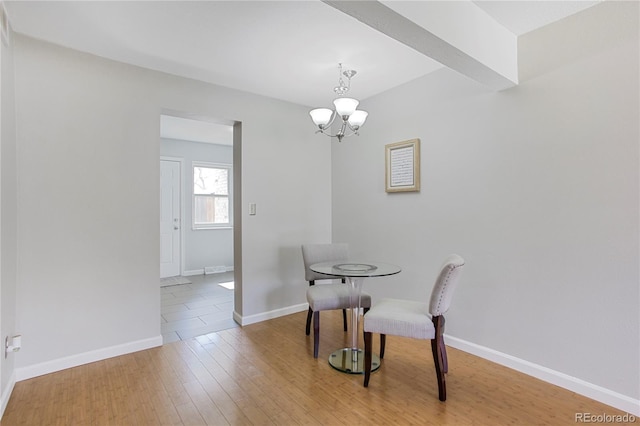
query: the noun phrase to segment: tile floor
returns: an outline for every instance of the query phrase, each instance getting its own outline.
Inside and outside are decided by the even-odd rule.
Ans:
[[[232,272],[214,274],[185,277],[192,283],[161,287],[161,330],[164,343],[169,343],[239,326],[232,318],[234,290],[226,289],[218,284],[235,280]]]

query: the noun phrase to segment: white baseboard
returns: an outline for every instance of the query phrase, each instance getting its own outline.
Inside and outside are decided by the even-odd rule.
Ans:
[[[206,268],[201,268],[201,269],[182,271],[181,276],[190,276],[201,275],[210,274],[213,272],[206,272]],[[223,271],[221,270],[217,270],[212,273],[217,273],[230,272],[234,271],[234,266],[225,266]]]
[[[0,420],[4,413],[15,385],[16,381],[16,375],[14,370],[10,377],[6,387],[2,393],[0,404]]]
[[[241,316],[234,311],[233,316],[234,320],[239,324],[243,326],[260,322],[299,312],[308,310],[308,303],[302,303],[304,304],[295,305],[283,308],[254,315],[246,316]]]
[[[640,401],[608,389],[568,375],[486,347],[451,336],[445,335],[445,344],[515,370],[582,395],[636,416],[640,416]]]
[[[184,271],[180,274],[183,276],[188,276],[203,275],[204,273],[204,269],[198,269],[196,270]]]
[[[260,322],[267,320],[276,318],[308,310],[309,308],[309,303],[303,303],[276,310],[250,316],[243,317],[238,315],[234,310],[233,317],[236,322],[242,326]],[[363,311],[361,307],[360,315],[363,315]]]
[[[156,337],[127,343],[78,354],[53,360],[38,364],[19,368],[15,370],[16,381],[20,381],[66,369],[98,361],[117,356],[135,352],[163,345],[162,335]]]

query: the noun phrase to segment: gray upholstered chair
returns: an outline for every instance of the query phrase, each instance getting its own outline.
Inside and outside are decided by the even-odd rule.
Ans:
[[[413,301],[393,299],[383,299],[369,310],[364,317],[364,332],[365,354],[364,368],[365,372],[364,381],[364,387],[368,386],[371,373],[372,355],[372,333],[380,333],[380,359],[384,358],[386,334],[419,339],[430,339],[438,384],[439,400],[446,401],[446,394],[445,375],[448,371],[448,364],[445,345],[443,338],[445,320],[443,314],[447,312],[450,306],[453,294],[458,282],[461,270],[465,263],[459,255],[451,254],[445,261],[433,288],[429,304]]]
[[[310,335],[310,328],[312,316],[314,325],[314,357],[318,358],[319,338],[319,312],[325,310],[343,309],[343,329],[347,331],[346,309],[351,307],[349,288],[345,283],[344,277],[341,284],[323,283],[316,285],[316,281],[336,279],[326,275],[314,272],[309,268],[313,264],[328,261],[342,261],[348,259],[348,245],[344,243],[334,243],[332,244],[308,244],[302,245],[302,253],[305,270],[305,279],[310,283],[307,292],[307,300],[309,304],[306,326],[306,335]],[[360,303],[365,312],[371,307],[371,296],[362,291]]]

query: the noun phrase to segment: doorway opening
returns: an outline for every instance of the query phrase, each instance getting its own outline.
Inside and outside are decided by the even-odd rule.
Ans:
[[[235,169],[240,166],[235,144],[240,142],[240,123],[173,112],[160,115],[160,262],[161,326],[164,343],[203,335],[238,326],[234,319],[236,308],[236,294],[240,293],[240,284],[236,278],[240,271],[235,249],[236,235],[242,215],[235,211],[234,198],[239,195],[240,181]]]

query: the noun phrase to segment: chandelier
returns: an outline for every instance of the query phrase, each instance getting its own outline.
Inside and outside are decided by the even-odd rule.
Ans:
[[[355,70],[343,70],[341,62],[339,65],[339,75],[338,86],[334,87],[334,92],[339,96],[333,102],[336,111],[326,108],[319,108],[311,110],[310,114],[313,121],[318,128],[317,133],[321,133],[331,137],[336,137],[340,143],[343,137],[347,137],[353,135],[358,135],[358,130],[364,123],[368,115],[366,111],[356,109],[359,103],[357,99],[343,97],[350,89],[351,78],[356,74]],[[336,134],[331,134],[330,129],[337,116],[342,122],[340,128]],[[346,85],[344,78],[346,78]]]

